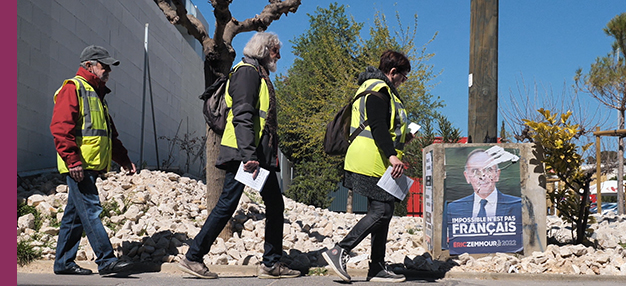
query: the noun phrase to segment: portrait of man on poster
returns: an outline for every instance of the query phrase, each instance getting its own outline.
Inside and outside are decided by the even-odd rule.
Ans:
[[[486,217],[503,216],[521,214],[521,198],[519,197],[508,195],[498,191],[496,184],[499,180],[501,171],[498,165],[486,151],[482,149],[475,149],[468,155],[463,174],[467,183],[471,185],[473,189],[473,193],[467,196],[449,203],[448,208],[448,213],[453,217]]]

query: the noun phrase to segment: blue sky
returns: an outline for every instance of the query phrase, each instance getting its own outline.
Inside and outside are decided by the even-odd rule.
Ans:
[[[556,94],[562,94],[565,87],[571,87],[576,69],[588,70],[597,57],[606,55],[610,51],[613,38],[606,36],[602,30],[613,17],[626,11],[626,0],[566,1],[529,0],[525,1],[503,0],[499,2],[499,57],[498,61],[499,123],[503,120],[502,114],[509,102],[511,91],[517,95],[517,85],[523,81],[530,87],[536,83],[543,89],[551,90]],[[421,46],[438,33],[434,41],[427,46],[427,52],[436,54],[428,63],[433,65],[434,70],[442,73],[430,83],[437,85],[429,91],[443,100],[446,105],[441,111],[456,127],[461,129],[463,136],[467,136],[470,14],[470,0],[458,1],[438,1],[408,0],[389,1],[351,0],[338,1],[318,0],[304,0],[295,14],[289,14],[272,23],[268,30],[277,33],[283,43],[282,58],[278,63],[278,73],[285,73],[295,58],[291,52],[291,40],[301,35],[308,27],[309,14],[313,14],[318,6],[325,8],[335,2],[346,6],[346,14],[365,25],[362,33],[366,33],[373,22],[374,14],[379,11],[385,14],[390,27],[397,28],[395,16],[397,11],[404,26],[413,25],[413,15],[418,15],[416,45]],[[260,0],[233,0],[230,11],[236,19],[243,20],[259,13],[268,2]],[[214,23],[212,8],[207,0],[195,0],[194,2],[209,23],[211,34]],[[236,35],[233,43],[239,59],[243,47],[253,33]],[[616,111],[601,107],[611,119],[603,129],[616,129]],[[588,106],[600,106],[597,102],[582,94],[582,104]]]

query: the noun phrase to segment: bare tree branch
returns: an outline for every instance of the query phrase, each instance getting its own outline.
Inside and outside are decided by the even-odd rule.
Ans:
[[[301,3],[301,0],[269,0],[270,4],[265,6],[261,13],[252,18],[245,19],[242,23],[233,18],[233,21],[228,23],[224,34],[225,41],[230,42],[234,37],[236,35],[243,32],[254,31],[265,31],[272,22],[279,19],[282,14],[295,13]],[[220,0],[211,0],[215,2]]]
[[[192,36],[202,43],[208,37],[206,29],[202,23],[194,16],[190,14],[188,14],[186,9],[181,0],[171,0],[175,7],[172,7],[167,1],[163,0],[154,0],[164,13],[166,17],[171,23],[183,26],[188,32]]]
[[[164,13],[164,14],[170,23],[174,24],[178,24],[179,18],[177,14],[175,9],[172,7],[170,5],[167,1],[163,0],[154,0],[154,1],[158,6]]]
[[[205,79],[207,86],[211,84],[213,80],[227,72],[230,68],[234,60],[236,53],[232,46],[232,41],[237,34],[250,31],[265,31],[274,20],[278,20],[283,14],[295,13],[301,3],[301,0],[269,0],[269,4],[265,6],[261,13],[241,22],[232,17],[229,7],[233,0],[209,0],[213,8],[213,13],[216,20],[214,33],[212,38],[208,36],[207,28],[196,18],[188,13],[181,0],[153,0],[160,8],[170,23],[183,26],[189,33],[202,44],[204,54],[206,59],[205,64]]]

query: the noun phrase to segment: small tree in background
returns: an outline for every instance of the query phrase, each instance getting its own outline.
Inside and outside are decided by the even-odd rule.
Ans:
[[[416,134],[414,140],[405,146],[405,155],[403,159],[407,167],[404,174],[412,178],[422,178],[422,163],[423,157],[422,150],[435,142],[436,137],[442,137],[442,143],[458,143],[461,138],[461,132],[459,128],[453,127],[451,122],[444,116],[440,114],[437,114],[428,120],[424,120],[420,129]],[[436,123],[438,127],[436,131],[432,123]]]
[[[592,97],[608,107],[618,111],[618,129],[624,129],[625,123],[626,101],[626,13],[622,13],[612,19],[603,30],[607,35],[616,38],[612,46],[613,52],[603,57],[598,57],[587,74],[583,74],[581,69],[576,70],[575,83],[577,90],[590,94]],[[624,158],[624,145],[622,137],[618,137],[618,190],[622,190],[622,185]],[[625,214],[625,206],[624,191],[618,191],[618,214]]]
[[[451,122],[444,116],[440,114],[436,114],[432,118],[423,120],[423,124],[420,129],[416,134],[414,140],[405,146],[405,154],[403,160],[407,168],[404,173],[409,177],[417,180],[421,180],[423,176],[423,149],[428,146],[434,143],[437,136],[442,137],[442,144],[449,143],[457,143],[461,138],[461,132],[459,128],[453,127]],[[406,207],[409,195],[408,194],[404,201],[396,203],[396,211],[395,215],[406,215]],[[438,127],[437,132],[436,133],[432,124],[436,122]]]
[[[368,65],[377,66],[382,52],[391,49],[404,52],[411,61],[412,69],[409,78],[399,89],[400,96],[403,100],[411,121],[422,124],[422,119],[430,116],[443,105],[439,99],[432,96],[428,91],[429,87],[428,83],[434,76],[431,66],[424,63],[433,55],[425,53],[425,46],[420,50],[415,47],[416,26],[394,33],[389,28],[385,20],[385,16],[379,13],[375,15],[374,24],[369,31],[369,40],[363,40],[360,35],[363,25],[349,18],[345,13],[345,6],[334,3],[327,8],[318,7],[315,13],[310,15],[309,28],[300,36],[292,40],[295,58],[286,75],[277,79],[275,83],[277,95],[280,144],[281,151],[294,163],[294,173],[293,180],[284,194],[299,202],[324,208],[330,205],[329,193],[336,190],[343,174],[343,156],[329,156],[323,152],[322,145],[326,124],[332,119],[336,112],[354,96],[357,89],[357,77]]]
[[[572,224],[572,236],[576,245],[586,242],[586,236],[589,214],[589,191],[594,169],[582,171],[583,157],[579,152],[587,150],[593,143],[579,146],[575,143],[582,134],[579,124],[571,124],[569,121],[572,111],[561,114],[551,114],[550,110],[539,109],[538,112],[544,117],[542,121],[523,120],[529,128],[529,141],[534,142],[539,150],[546,174],[556,176],[562,184],[555,190],[547,194],[550,200],[556,203],[556,207],[559,211],[559,216],[565,221]]]

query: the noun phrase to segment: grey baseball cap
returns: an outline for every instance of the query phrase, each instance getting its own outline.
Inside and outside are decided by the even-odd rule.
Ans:
[[[80,62],[92,60],[96,60],[104,64],[109,65],[117,66],[120,62],[116,59],[110,56],[108,51],[104,47],[94,45],[90,45],[85,48],[82,52],[80,56]]]

